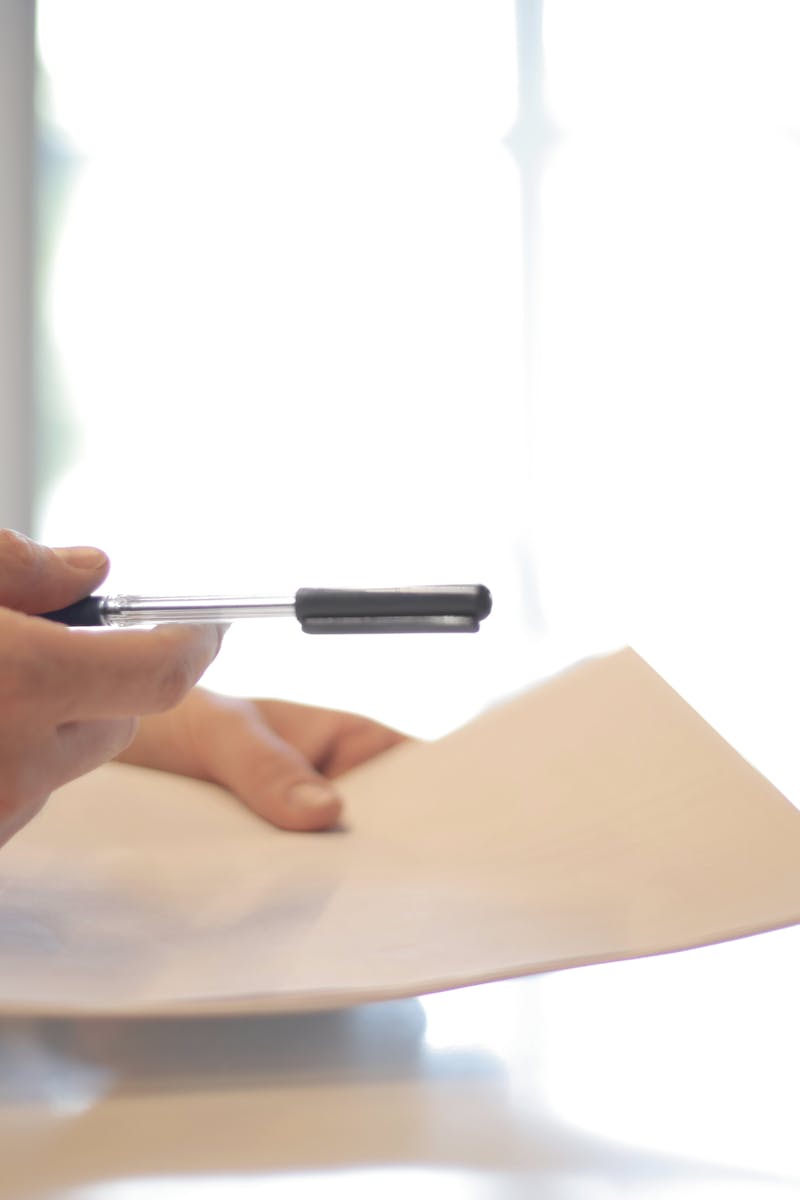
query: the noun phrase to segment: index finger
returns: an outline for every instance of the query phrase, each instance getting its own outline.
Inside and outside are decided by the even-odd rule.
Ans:
[[[263,719],[282,739],[295,747],[326,777],[333,778],[386,750],[409,740],[406,735],[368,717],[359,714],[284,701],[262,700],[251,700]]]
[[[226,627],[208,624],[162,625],[147,629],[75,629],[43,622],[49,632],[41,631],[51,656],[48,673],[50,686],[58,702],[62,720],[89,720],[107,717],[126,717],[162,712],[175,706],[196,683],[218,653]]]

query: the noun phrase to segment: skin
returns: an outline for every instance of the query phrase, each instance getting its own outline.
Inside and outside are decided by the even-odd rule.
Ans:
[[[166,714],[142,719],[136,739],[120,758],[125,761],[215,782],[226,788],[255,813],[283,829],[298,831],[320,830],[336,826],[342,814],[342,802],[331,782],[339,775],[406,739],[400,734],[360,715],[275,700],[237,700],[195,688],[180,705]]]
[[[36,614],[65,606],[94,591],[107,575],[109,564],[104,552],[88,547],[49,549],[9,530],[0,530],[0,846],[38,812],[54,789],[112,758],[217,782],[263,818],[289,830],[322,830],[338,823],[343,806],[330,781],[343,772],[404,740],[402,735],[357,715],[272,700],[240,700],[220,696],[194,686],[219,650],[223,634],[219,627],[199,625],[162,626],[151,629],[73,629],[40,619]]]

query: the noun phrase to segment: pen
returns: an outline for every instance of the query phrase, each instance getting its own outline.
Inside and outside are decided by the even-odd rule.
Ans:
[[[44,618],[72,626],[125,626],[171,622],[225,623],[244,618],[280,617],[295,616],[305,633],[475,632],[492,608],[490,591],[483,584],[358,590],[315,588],[300,588],[292,598],[204,596],[182,597],[121,595],[117,596],[92,595],[60,610],[41,614]]]

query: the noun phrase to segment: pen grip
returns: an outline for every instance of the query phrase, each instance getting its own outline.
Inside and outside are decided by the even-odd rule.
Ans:
[[[44,618],[74,627],[103,625],[102,608],[104,597],[91,595],[63,608],[38,615]]]

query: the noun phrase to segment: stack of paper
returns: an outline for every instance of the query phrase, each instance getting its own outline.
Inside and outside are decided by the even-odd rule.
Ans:
[[[800,922],[800,813],[742,759],[631,650],[584,662],[437,742],[401,746],[348,775],[340,784],[347,801],[347,829],[316,835],[282,833],[256,819],[216,786],[114,764],[60,790],[38,818],[0,852],[0,1010],[30,1013],[272,1011],[352,1004],[574,965],[694,946]]]

